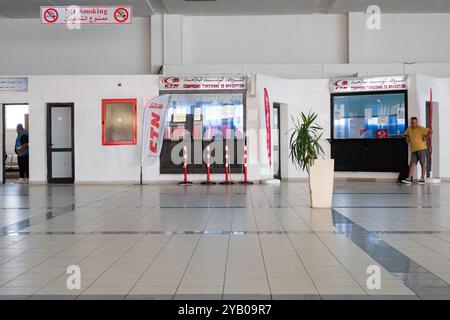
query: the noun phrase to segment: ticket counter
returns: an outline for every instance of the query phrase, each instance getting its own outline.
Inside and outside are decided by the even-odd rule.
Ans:
[[[169,107],[166,120],[166,126],[160,160],[160,174],[167,174],[183,173],[183,165],[172,162],[172,151],[183,141],[190,153],[196,148],[201,148],[203,152],[209,144],[212,151],[211,157],[223,159],[220,164],[211,164],[211,173],[224,173],[225,144],[229,150],[231,172],[239,172],[242,168],[242,161],[246,126],[245,125],[246,77],[242,76],[221,76],[217,77],[207,76],[199,76],[189,77],[173,76],[161,78],[161,87],[160,94],[170,94]],[[192,159],[188,170],[192,173],[203,173],[207,170],[205,160]]]
[[[335,85],[332,89],[331,99],[331,155],[335,160],[335,171],[395,172],[400,172],[408,163],[408,146],[403,136],[407,126],[408,112],[406,82],[404,78],[386,78],[351,79],[344,82],[333,81]],[[389,90],[390,86],[396,86],[394,90]]]

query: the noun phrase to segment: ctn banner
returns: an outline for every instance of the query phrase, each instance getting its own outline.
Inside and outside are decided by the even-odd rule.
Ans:
[[[162,146],[166,120],[166,116],[170,95],[163,95],[150,99],[144,99],[143,125],[142,142],[142,157],[141,161],[142,165],[148,165],[152,159],[157,158],[160,156]]]

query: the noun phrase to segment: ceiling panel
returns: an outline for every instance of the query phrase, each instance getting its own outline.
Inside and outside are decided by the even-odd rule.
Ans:
[[[154,13],[163,13],[189,15],[254,15],[331,13],[364,12],[370,4],[378,4],[382,12],[389,13],[439,13],[450,12],[450,0],[323,0],[227,0],[205,1],[164,0],[45,0],[0,0],[0,17],[19,18],[39,18],[39,6],[44,5],[111,5],[128,4],[134,6],[134,16],[148,16]]]

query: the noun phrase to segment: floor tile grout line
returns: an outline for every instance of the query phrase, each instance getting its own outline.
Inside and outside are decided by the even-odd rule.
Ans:
[[[132,286],[128,292],[126,296],[128,297],[133,290],[145,274],[151,267],[156,260],[167,245],[173,237],[175,235],[170,235],[158,251],[156,255],[154,257],[150,262],[149,264],[142,273],[141,275]],[[144,235],[143,239],[145,237]]]
[[[266,278],[269,290],[270,297],[273,301],[273,298],[271,286],[267,268],[266,261],[264,256],[264,252],[262,246],[261,238],[259,234],[258,233],[258,238],[259,242],[260,250],[262,256],[264,267]],[[257,230],[259,230],[258,220],[256,217],[256,213],[254,209],[253,212],[255,220]],[[270,204],[270,201],[263,187],[262,189],[263,193],[266,198]]]
[[[320,297],[320,293],[311,275],[303,261],[300,256],[292,241],[291,236],[290,238],[289,233],[286,233],[286,236],[299,260],[308,276],[316,291],[318,296]],[[278,215],[274,214],[277,218],[284,231],[286,231],[286,230],[280,219]],[[301,220],[306,224],[305,222],[299,214],[291,207],[291,208],[300,219]]]
[[[330,249],[326,244],[319,236],[320,235],[316,233],[314,229],[311,228],[311,229],[316,237],[325,247],[328,251],[336,260],[351,277],[366,294],[364,295],[369,296],[370,296],[364,288],[348,269],[346,268],[340,260]],[[301,215],[299,215],[297,211],[294,210],[299,217],[306,223],[306,222]],[[321,293],[318,290],[319,294]],[[315,284],[313,280],[314,286]],[[349,239],[350,241],[352,240],[350,239]]]
[[[76,205],[72,204],[67,206],[48,209],[46,213],[47,217],[42,219],[37,223],[33,224],[34,226],[44,222],[69,213],[75,210],[75,206]],[[7,229],[12,227],[13,226],[19,226],[27,221],[29,222],[33,216],[33,214],[26,219],[17,222],[0,228],[0,230],[7,230]],[[5,231],[1,231],[0,233],[0,237],[7,235],[9,233],[13,233],[18,232],[21,230],[26,229],[32,226],[33,225],[28,225],[26,226],[21,228],[10,232]],[[66,210],[62,213],[49,217],[48,218],[48,213],[53,211],[54,210],[65,209],[69,208],[71,209],[67,210]]]
[[[423,244],[416,240],[417,239],[406,237],[410,240],[416,243],[420,246],[426,249],[447,260],[450,262],[450,258],[446,256],[443,255],[432,248]],[[395,246],[391,245],[393,247],[397,250],[404,254],[405,255],[401,250],[395,248]],[[389,244],[390,245],[389,243],[381,238],[379,239]],[[441,240],[445,242],[447,241]],[[412,259],[411,259],[411,260],[415,261]],[[446,281],[445,281],[445,282],[449,283]]]
[[[13,260],[35,249],[40,246],[45,244],[51,241],[52,240],[51,238],[53,237],[49,236],[49,239],[40,244],[39,244],[36,246],[23,252],[17,256],[14,257],[6,261],[0,263],[0,266],[9,262],[11,262],[11,260]],[[7,247],[9,247],[15,244],[16,243],[14,243]],[[29,238],[28,236],[27,238]],[[23,240],[25,240],[24,238]]]
[[[182,282],[187,271],[189,267],[189,265],[194,255],[200,241],[203,235],[199,235],[196,243],[193,250],[191,255],[187,263],[184,271],[182,275],[175,291],[173,299],[174,297],[174,300],[176,296],[180,287],[181,283]],[[212,213],[210,213],[208,219],[205,224],[204,227],[206,227],[210,219],[211,219]]]
[[[341,232],[335,231],[318,230],[314,231],[286,230],[263,231],[245,230],[240,229],[238,230],[186,230],[178,232],[176,231],[136,231],[132,230],[120,231],[114,231],[110,230],[106,231],[82,231],[78,232],[74,231],[54,231],[50,232],[44,231],[27,232],[29,231],[19,232],[15,232],[6,236],[12,236],[21,235],[26,236],[24,239],[18,240],[15,243],[22,241],[30,236],[43,235],[54,235],[58,236],[73,235],[88,235],[95,234],[102,235],[100,234],[108,235],[106,234],[115,235],[131,235],[135,234],[156,235],[184,235],[188,234],[211,235],[222,235],[261,234],[261,235],[268,234],[274,234],[278,235],[283,234],[341,234]],[[421,231],[399,231],[391,230],[387,231],[371,230],[366,231],[378,235],[450,235],[450,231],[431,231],[427,230]],[[13,245],[13,243],[3,248],[6,248]],[[442,239],[442,241],[449,243],[449,241]],[[307,223],[304,223],[305,225],[309,227]]]
[[[99,279],[109,270],[110,270],[113,265],[119,260],[132,248],[143,238],[146,236],[142,235],[139,239],[135,240],[133,244],[126,250],[106,268],[105,269],[97,278],[91,282],[91,284],[86,287],[78,296],[79,297],[91,287],[93,287],[92,285]],[[100,246],[95,249],[89,254],[79,261],[78,263],[82,263],[83,260],[87,258],[93,253],[102,247],[102,246],[118,237],[119,236],[114,236],[104,242]]]
[[[390,245],[390,244],[385,241],[380,237],[377,235],[382,234],[398,234],[402,235],[415,234],[450,234],[450,231],[414,231],[412,232],[408,231],[404,232],[392,231],[381,231],[383,232],[377,231],[371,231],[367,230],[360,225],[356,223],[345,215],[339,212],[338,213],[353,223],[357,225],[366,231],[366,232],[374,234],[381,240]],[[421,246],[425,248],[450,261],[448,257],[444,256],[438,252],[429,247],[424,245],[412,238],[406,237],[417,243]],[[401,219],[397,219],[403,222],[405,222],[405,221]],[[392,246],[396,250],[401,252],[401,251]],[[446,242],[448,241],[442,240]],[[406,256],[408,255],[403,254]]]
[[[227,272],[229,255],[231,239],[231,234],[232,233],[228,234],[227,249],[227,251],[225,263],[225,267],[223,280],[222,293],[222,300],[223,300],[225,293],[225,289],[227,277]],[[232,228],[233,224],[234,215],[234,211],[232,211],[232,216],[230,222],[230,229]]]
[[[366,294],[366,295],[370,296],[369,294],[356,278],[355,278],[351,272],[340,260],[331,250],[327,244],[317,235],[316,236],[319,240],[335,258],[339,263],[347,272],[351,277]],[[353,241],[349,239],[350,240],[353,244]],[[371,259],[375,261],[373,258]]]
[[[53,257],[67,249],[73,246],[89,237],[92,234],[87,234],[86,236],[72,243],[53,256]],[[98,247],[96,248],[91,250],[85,257],[78,260],[77,263],[79,263],[88,256],[92,253],[96,251],[99,247],[111,239],[107,239]],[[40,291],[50,284],[50,283],[54,281],[59,277],[66,273],[64,272],[50,282],[43,286],[34,294],[32,295],[35,295]],[[47,261],[52,258],[52,257],[47,260],[43,262],[43,263]],[[77,294],[75,295],[78,296],[81,294],[81,293]]]
[[[80,241],[89,236],[90,235],[86,235],[86,236],[81,238],[70,244],[54,254],[43,261],[35,265],[29,270],[31,270],[44,263],[51,259],[74,244]],[[1,285],[0,288],[5,286],[12,281],[25,274],[28,273],[29,269],[9,281]],[[51,241],[53,239],[49,239],[49,240],[37,246],[38,247],[47,243]],[[65,273],[65,271],[64,271],[52,280],[53,281],[57,278]],[[31,249],[23,253],[25,253],[30,251],[36,249],[36,246]],[[22,254],[14,258],[12,259],[14,259],[21,256]],[[40,287],[42,288],[35,292],[37,292],[43,288],[44,287]]]
[[[276,208],[286,208],[284,203],[294,204],[298,204],[293,199],[290,192],[287,196],[284,196],[284,199],[281,199],[281,195],[286,188],[267,187],[265,188],[260,188],[260,190],[256,190],[256,191],[265,190],[265,192],[271,195],[272,195],[271,190],[273,193],[274,200],[273,203],[266,207],[273,209],[273,212],[278,212],[274,209]],[[280,224],[282,228],[283,226],[284,231],[283,233],[279,232],[269,233],[272,234],[287,234],[289,238],[291,234],[291,232],[286,232],[286,226],[281,223]],[[402,215],[400,219],[403,224],[408,223],[408,222],[407,218],[405,221],[405,215]],[[410,227],[414,227],[417,222],[412,221],[408,226]],[[280,215],[275,214],[279,221],[281,222],[282,217],[283,217],[280,213]],[[266,238],[261,236],[259,237],[260,241],[260,248],[262,249],[261,239],[265,239]],[[205,236],[208,232],[207,230],[203,230],[200,234],[205,234]],[[297,216],[300,211],[302,207],[297,205],[298,209]],[[259,231],[255,234],[261,235],[266,234],[263,232],[259,232]],[[233,234],[230,232],[227,234],[229,235],[228,239],[231,240],[230,239]],[[412,234],[422,234],[422,232],[420,231],[414,231],[416,232]],[[126,193],[131,194],[130,190],[133,190],[131,189],[127,189]],[[152,199],[146,199],[145,202],[147,203]],[[345,229],[344,232],[340,232],[339,234],[343,234],[345,235]],[[255,210],[254,206],[252,203],[251,207]],[[420,264],[416,263],[416,266],[420,266]],[[262,224],[266,225],[264,221],[263,220]],[[356,239],[354,240],[357,242],[360,240]],[[261,197],[257,197],[257,199],[261,199]],[[45,246],[45,242],[41,245]],[[304,214],[305,219],[307,218],[306,214],[305,216]],[[364,225],[364,223],[363,223],[358,226]],[[255,213],[253,210],[253,215],[255,215]],[[327,222],[331,222],[328,219],[327,220]],[[279,203],[279,206],[275,205]],[[431,222],[427,220],[428,222],[432,223],[432,220]],[[366,231],[370,233],[372,231]],[[25,239],[26,239],[30,237],[25,237]],[[63,220],[66,221],[65,217]],[[96,201],[95,199],[91,201]],[[133,210],[132,208],[128,210]],[[8,246],[9,246],[13,244],[9,244]],[[36,248],[32,248],[31,250],[32,250]],[[316,230],[317,234],[319,233]],[[430,251],[434,251],[432,250],[430,249]],[[227,250],[227,254],[228,256],[228,252]],[[36,201],[33,202],[36,203]],[[41,233],[44,234],[44,232]],[[360,249],[362,249],[361,246]],[[119,207],[122,208],[124,207]],[[396,208],[391,208],[394,209]],[[235,209],[238,210],[240,209]],[[126,215],[121,215],[124,216]],[[443,233],[438,233],[441,234]],[[201,236],[200,239],[202,238]],[[21,241],[24,239],[20,240]]]
[[[388,246],[394,251],[396,251],[425,270],[430,274],[432,275],[441,281],[445,283],[448,283],[442,279],[433,272],[419,263],[409,257],[385,241],[378,237],[379,236],[374,235],[375,237],[384,243]],[[371,232],[367,230],[344,215],[335,210],[333,210],[333,212],[339,215],[343,218],[346,219],[366,232],[366,233],[371,234]],[[351,241],[367,254],[374,260],[389,272],[392,274],[388,269],[384,267],[382,263],[379,262],[363,249],[356,244],[346,233],[342,232],[342,233],[345,237]],[[401,282],[404,286],[411,290],[416,296],[422,299],[423,297],[418,295],[413,288],[404,283]]]

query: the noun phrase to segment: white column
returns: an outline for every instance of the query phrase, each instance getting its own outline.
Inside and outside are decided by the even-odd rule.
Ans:
[[[150,19],[151,19],[150,28],[151,28],[150,32],[151,36],[150,43],[151,41],[150,53],[151,73],[154,74],[158,72],[161,67],[164,63],[164,56],[163,21],[163,16],[159,14],[155,15],[152,15]]]
[[[366,18],[364,13],[354,12],[349,12],[348,15],[348,45],[349,63],[366,63],[365,52],[365,48]]]
[[[164,64],[182,64],[182,15],[163,15],[163,37],[164,47],[163,51],[164,55]]]

